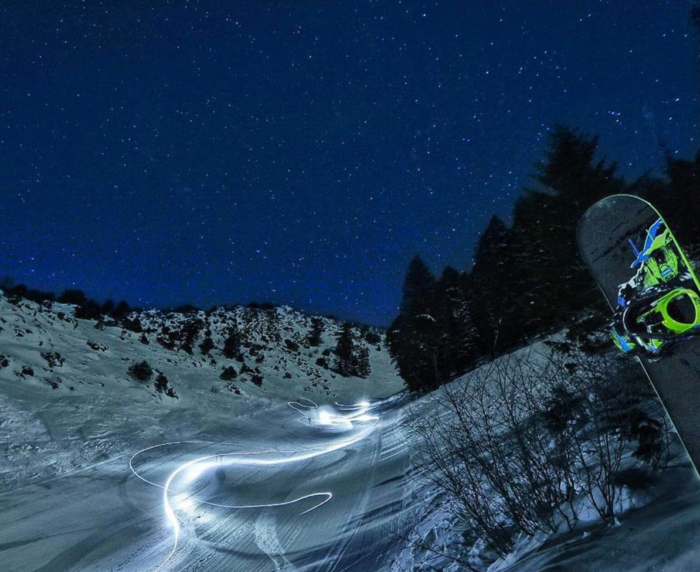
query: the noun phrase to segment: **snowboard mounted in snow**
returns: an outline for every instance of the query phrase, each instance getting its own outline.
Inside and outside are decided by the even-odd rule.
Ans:
[[[579,224],[577,238],[581,254],[614,313],[610,331],[611,340],[621,352],[637,357],[672,421],[696,469],[700,466],[700,282],[686,255],[664,219],[652,205],[637,197],[629,195],[615,195],[597,202],[583,216]]]

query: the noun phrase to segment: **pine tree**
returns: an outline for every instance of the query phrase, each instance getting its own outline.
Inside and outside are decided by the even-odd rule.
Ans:
[[[351,324],[345,323],[337,338],[337,342],[334,352],[336,357],[334,370],[344,377],[350,377],[352,376],[364,378],[368,377],[370,373],[369,350],[361,343],[357,340]]]
[[[520,315],[515,304],[514,290],[523,287],[522,281],[514,271],[516,253],[513,246],[512,234],[500,218],[493,216],[480,238],[475,252],[474,265],[471,276],[471,298],[474,311],[474,320],[478,335],[478,344],[480,352],[484,355],[494,355],[512,346],[520,336]]]
[[[341,375],[345,377],[353,376],[354,366],[353,362],[355,346],[354,337],[350,323],[345,323],[337,339],[335,350],[336,359],[335,370]]]
[[[355,376],[362,378],[368,378],[371,372],[371,368],[369,358],[369,349],[361,344],[357,344],[354,361],[355,363]]]
[[[419,316],[425,312],[430,312],[433,301],[436,283],[435,279],[432,273],[420,256],[415,256],[411,261],[403,286],[403,294],[400,312],[406,316]]]
[[[512,238],[515,255],[516,305],[525,322],[527,335],[559,323],[596,301],[596,287],[579,256],[576,241],[576,229],[580,218],[587,208],[605,196],[625,192],[627,188],[623,179],[617,176],[617,166],[595,158],[599,139],[558,124],[550,134],[548,148],[544,160],[535,164],[534,187],[525,189],[524,194],[515,206]]]
[[[312,319],[312,325],[311,330],[307,336],[307,340],[310,346],[317,347],[321,344],[322,340],[322,334],[324,330],[324,323],[322,319],[317,317]]]
[[[87,300],[77,307],[75,311],[75,317],[79,319],[87,319],[94,320],[99,319],[102,315],[101,310],[101,306],[91,299],[87,299]]]
[[[441,381],[438,363],[438,348],[440,340],[439,326],[436,317],[437,313],[437,285],[434,277],[420,257],[416,256],[411,262],[403,285],[403,296],[399,315],[390,327],[387,337],[390,353],[402,376],[411,390],[424,391],[437,387]]]
[[[155,383],[155,388],[158,393],[162,393],[169,397],[179,399],[173,387],[169,384],[169,380],[167,378],[162,372],[158,372],[158,374]]]
[[[474,361],[477,354],[478,340],[474,317],[473,299],[469,290],[469,277],[448,266],[444,271],[438,283],[437,296],[437,325],[440,337],[437,347],[438,355],[438,364],[441,379],[445,380],[463,372],[470,363]]]

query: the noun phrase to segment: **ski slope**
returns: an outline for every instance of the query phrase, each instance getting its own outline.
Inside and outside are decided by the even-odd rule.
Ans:
[[[328,320],[321,347],[303,347],[309,318],[285,308],[249,316],[243,361],[264,376],[260,387],[241,375],[234,381],[239,394],[218,377],[225,366],[241,364],[218,355],[189,355],[140,341],[140,335],[114,327],[95,329],[92,321],[72,320],[70,307],[43,308],[26,300],[16,305],[0,297],[0,353],[8,364],[0,369],[0,432],[2,445],[0,509],[0,557],[4,569],[13,571],[322,570],[380,569],[390,558],[397,539],[387,532],[399,519],[411,492],[405,481],[409,459],[398,423],[400,398],[383,399],[403,387],[381,343],[371,354],[372,375],[367,379],[343,378],[316,364],[319,356],[333,344],[339,325]],[[179,399],[170,398],[127,376],[128,366],[143,359],[167,376]],[[300,350],[289,349],[282,337],[302,344]],[[264,346],[264,360],[253,350],[256,346]],[[62,359],[46,360],[49,353]]]
[[[211,570],[377,570],[385,566],[397,542],[388,532],[410,503],[409,490],[405,485],[408,458],[397,427],[393,406],[369,407],[365,421],[321,423],[315,409],[310,424],[298,422],[299,414],[284,404],[199,441],[175,443],[143,451],[132,462],[135,473],[154,484],[146,483],[129,470],[129,458],[122,456],[55,479],[22,488],[1,496],[2,524],[0,548],[5,563],[12,571]],[[346,418],[347,410],[340,409],[334,414]],[[166,495],[160,486],[169,486]]]
[[[226,360],[217,348],[203,356],[196,345],[193,354],[165,348],[156,339],[164,324],[173,329],[188,322],[184,315],[141,314],[145,334],[73,319],[70,306],[43,307],[27,301],[12,303],[0,295],[0,569],[15,572],[158,572],[214,570],[340,572],[464,571],[455,559],[471,561],[478,572],[613,572],[682,571],[700,568],[700,555],[693,540],[700,529],[700,493],[688,460],[679,455],[669,468],[631,495],[616,527],[603,527],[592,518],[572,533],[519,541],[512,555],[494,562],[482,544],[465,544],[464,529],[445,509],[444,500],[419,478],[411,456],[417,445],[404,425],[406,413],[433,414],[431,395],[410,404],[382,342],[369,344],[371,371],[367,379],[340,377],[323,364],[342,325],[328,319],[318,348],[304,343],[312,320],[288,308],[252,311],[237,309],[202,316],[218,349],[225,329],[234,319],[245,332],[241,360]],[[178,398],[171,398],[128,375],[130,365],[144,360],[167,377]],[[235,380],[221,380],[221,372],[232,365],[240,372]],[[537,354],[542,343],[519,351]],[[263,376],[261,386],[252,382],[253,373]]]

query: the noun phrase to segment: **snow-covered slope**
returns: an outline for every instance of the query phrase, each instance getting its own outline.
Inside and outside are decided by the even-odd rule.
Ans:
[[[476,570],[534,572],[561,570],[611,571],[692,570],[700,565],[692,531],[700,530],[700,492],[695,475],[677,446],[670,466],[624,498],[625,507],[614,527],[583,519],[573,532],[519,540],[513,553],[495,561],[485,545],[456,520],[440,492],[433,489],[414,454],[421,444],[405,426],[412,415],[436,418],[435,393],[413,402],[405,395],[372,404],[366,419],[337,428],[304,421],[304,400],[290,409],[286,402],[306,398],[318,404],[353,403],[393,395],[404,387],[388,357],[382,332],[353,328],[358,352],[368,351],[371,370],[366,379],[335,374],[335,344],[344,324],[332,320],[309,317],[287,308],[261,309],[242,308],[181,314],[151,311],[130,315],[125,328],[114,323],[74,319],[74,307],[57,304],[45,306],[0,296],[0,560],[15,572],[143,570],[275,570],[448,571]],[[160,486],[185,463],[211,453],[221,467],[188,486],[191,499],[202,495],[218,504],[210,506],[183,502],[176,506],[183,537],[171,560],[174,532],[163,517],[162,492],[135,477],[128,462],[136,453],[135,473]],[[547,342],[543,341],[515,352],[537,368],[547,361]],[[308,513],[315,503],[288,504],[307,495],[332,499]],[[146,361],[153,373],[142,382],[129,370]],[[234,452],[243,459],[264,458],[262,465],[221,462]],[[243,502],[254,510],[226,511],[225,506]],[[347,415],[348,408],[334,406],[323,411],[332,415]],[[316,346],[308,339],[314,329],[323,331]],[[232,331],[238,332],[236,347],[226,346]],[[467,384],[470,375],[451,384]],[[268,467],[270,453],[279,460]]]
[[[55,303],[41,305],[25,300],[11,300],[0,294],[0,487],[4,490],[79,469],[153,441],[165,441],[195,431],[202,432],[299,397],[307,397],[320,404],[388,396],[402,389],[402,384],[386,352],[382,332],[354,329],[357,345],[368,349],[371,372],[367,379],[342,377],[333,371],[335,357],[333,351],[342,324],[326,318],[312,318],[285,307],[270,309],[237,308],[184,314],[153,311],[130,315],[130,331],[114,323],[74,319],[74,307]],[[233,327],[240,335],[240,354],[229,360],[223,354],[224,341]],[[141,382],[128,373],[131,367],[145,361],[153,371],[149,379]],[[315,321],[323,325],[319,344],[314,348],[307,339]],[[155,389],[159,376],[164,389],[171,387],[177,399]],[[199,345],[209,336],[213,348],[204,355]]]
[[[415,509],[405,545],[391,572],[441,570],[448,572],[569,572],[615,572],[622,570],[633,572],[650,572],[658,570],[677,572],[700,569],[700,552],[695,541],[700,525],[700,480],[683,448],[671,430],[664,463],[652,471],[633,455],[634,441],[623,441],[620,450],[620,462],[614,478],[619,494],[616,502],[614,522],[604,523],[587,498],[579,495],[573,504],[577,518],[571,531],[560,522],[557,532],[539,531],[535,535],[518,534],[511,551],[502,556],[496,554],[459,514],[459,499],[446,493],[453,482],[439,488],[435,459],[446,460],[437,453],[427,460],[414,453],[426,450],[423,432],[417,431],[409,436],[412,468],[416,473],[413,496]],[[523,382],[534,388],[526,394],[536,401],[545,402],[537,395],[545,386],[554,346],[567,340],[560,332],[488,363],[410,405],[403,416],[424,427],[438,427],[443,437],[456,415],[442,391],[448,391],[459,404],[461,388],[472,387],[483,381],[484,393],[468,392],[462,395],[479,396],[485,401],[464,401],[465,408],[492,415],[495,420],[517,411],[507,397],[521,391]],[[640,406],[659,414],[661,406],[647,385],[636,363],[619,360],[619,367],[605,372],[609,379],[623,379],[627,384],[640,377]],[[595,475],[598,462],[593,455],[596,446],[592,433],[580,433],[591,440],[584,442],[584,453]],[[484,480],[483,489],[465,487],[464,491],[489,490]],[[468,424],[472,420],[463,408],[460,412]],[[595,372],[597,356],[588,358]],[[468,447],[464,434],[461,443]],[[497,507],[498,498],[489,507]],[[499,422],[489,427],[501,427]]]

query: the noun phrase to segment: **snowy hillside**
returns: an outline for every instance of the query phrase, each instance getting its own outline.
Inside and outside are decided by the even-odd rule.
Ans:
[[[208,427],[228,425],[234,420],[304,396],[320,404],[388,396],[403,388],[384,347],[382,332],[353,330],[357,350],[368,353],[371,371],[367,379],[336,374],[334,349],[343,324],[330,319],[309,317],[286,307],[271,309],[240,308],[183,314],[152,311],[129,315],[126,329],[111,321],[75,320],[74,307],[55,303],[41,305],[22,299],[11,300],[0,294],[0,487],[4,490],[68,472],[104,460],[154,440],[166,441],[190,430],[206,431]],[[315,347],[309,337],[315,327],[319,334]],[[238,339],[225,347],[232,330]]]
[[[683,450],[670,432],[654,455],[647,450],[652,441],[593,431],[591,419],[611,421],[609,405],[634,408],[637,425],[653,429],[662,412],[634,364],[616,359],[614,369],[600,356],[577,362],[574,354],[560,351],[566,340],[557,334],[484,365],[418,400],[406,394],[387,353],[383,332],[304,315],[289,308],[239,308],[164,314],[155,310],[131,314],[124,321],[76,319],[74,306],[36,303],[1,295],[0,310],[0,556],[13,572],[83,571],[308,570],[406,571],[493,572],[691,570],[700,564],[692,539],[700,528],[700,488]],[[513,518],[501,496],[517,491],[516,511],[538,510],[529,534],[508,525],[501,550],[468,513],[482,506],[499,526]],[[574,444],[581,453],[554,465],[547,460],[554,447]],[[600,514],[600,488],[589,480],[611,482],[610,513]],[[547,511],[529,501],[544,490],[561,506],[546,501]],[[585,405],[573,398],[578,390],[595,393],[609,390]],[[582,366],[596,378],[592,385],[575,386]],[[534,412],[556,426],[522,425]],[[540,472],[532,483],[521,468],[535,460]],[[511,432],[527,426],[519,438],[528,446],[509,445]],[[350,367],[367,377],[342,376],[337,371]],[[451,490],[448,474],[458,483],[480,486]],[[564,410],[552,396],[569,399]],[[172,495],[161,492],[174,478]]]
[[[407,541],[392,572],[437,570],[481,572],[616,572],[620,569],[635,572],[698,570],[700,555],[693,538],[700,527],[700,480],[638,364],[610,352],[595,355],[579,354],[569,347],[562,332],[487,363],[408,406],[403,413],[411,435],[411,463],[414,474],[414,513]],[[527,531],[512,523],[531,509],[538,524]],[[499,551],[495,532],[505,544]],[[535,501],[538,495],[546,499],[541,505]],[[603,509],[606,486],[608,506]],[[624,430],[628,420],[632,431]]]

